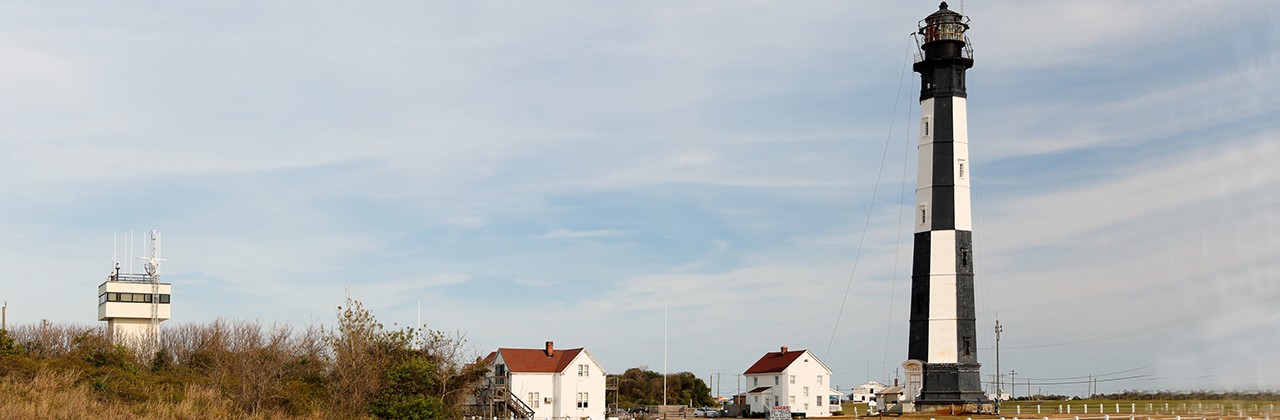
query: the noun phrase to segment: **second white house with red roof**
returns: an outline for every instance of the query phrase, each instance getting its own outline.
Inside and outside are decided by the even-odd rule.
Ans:
[[[768,352],[744,372],[749,389],[746,398],[752,412],[761,413],[766,412],[776,407],[786,407],[792,413],[805,413],[805,417],[825,417],[840,409],[839,402],[841,393],[831,389],[831,371],[827,366],[808,350],[791,350],[783,345],[778,352]]]
[[[547,341],[543,349],[500,348],[486,357],[489,366],[492,383],[504,387],[533,411],[532,419],[572,418],[577,419],[604,419],[607,409],[605,402],[606,374],[602,366],[583,348],[555,349],[552,341]]]

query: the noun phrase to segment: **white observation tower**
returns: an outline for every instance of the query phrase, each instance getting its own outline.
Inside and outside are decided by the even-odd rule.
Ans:
[[[107,321],[107,334],[112,343],[150,350],[157,346],[160,338],[159,323],[170,318],[170,302],[171,284],[160,282],[160,262],[165,261],[161,256],[160,231],[150,230],[150,255],[137,258],[145,261],[144,268],[145,272],[141,274],[129,273],[121,273],[121,264],[119,260],[114,261],[114,267],[107,280],[98,286],[98,320]]]

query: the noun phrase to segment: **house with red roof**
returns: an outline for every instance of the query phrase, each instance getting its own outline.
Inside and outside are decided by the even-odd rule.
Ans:
[[[484,359],[489,369],[487,384],[497,389],[494,394],[519,400],[510,404],[524,406],[511,411],[517,413],[526,410],[530,415],[521,417],[536,419],[565,418],[603,420],[606,414],[605,393],[606,374],[603,368],[584,348],[556,349],[552,341],[547,341],[542,349],[499,348]]]
[[[831,370],[809,350],[792,350],[783,345],[778,352],[768,352],[744,372],[749,390],[745,396],[751,412],[762,413],[783,408],[793,413],[805,413],[805,417],[825,417],[840,409],[839,405],[840,393],[831,388]]]

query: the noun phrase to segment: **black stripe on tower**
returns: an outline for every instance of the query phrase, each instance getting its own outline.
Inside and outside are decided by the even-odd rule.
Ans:
[[[957,348],[958,363],[967,364],[977,363],[976,332],[976,317],[974,305],[974,277],[972,243],[972,232],[963,230],[955,230],[956,240],[956,267]]]
[[[913,70],[921,74],[921,91],[920,100],[943,97],[966,97],[965,71],[972,66],[972,60],[956,57],[921,61],[913,65]]]
[[[929,276],[930,265],[931,233],[927,231],[914,234],[914,245],[912,275],[911,303],[909,327],[908,359],[927,361],[928,354],[930,275]]]
[[[951,230],[955,228],[955,183],[953,170],[954,158],[954,123],[953,98],[948,96],[935,98],[932,119],[934,124],[932,151],[932,195],[931,199],[933,208],[931,230]]]

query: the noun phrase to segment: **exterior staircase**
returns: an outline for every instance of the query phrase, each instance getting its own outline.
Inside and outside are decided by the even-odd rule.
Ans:
[[[483,384],[477,390],[473,404],[467,407],[466,415],[487,418],[532,420],[536,412],[528,404],[509,390],[504,376],[487,378]]]
[[[534,416],[535,412],[521,399],[507,389],[502,389],[493,403],[496,409],[500,406],[512,417],[518,419],[531,420]]]

